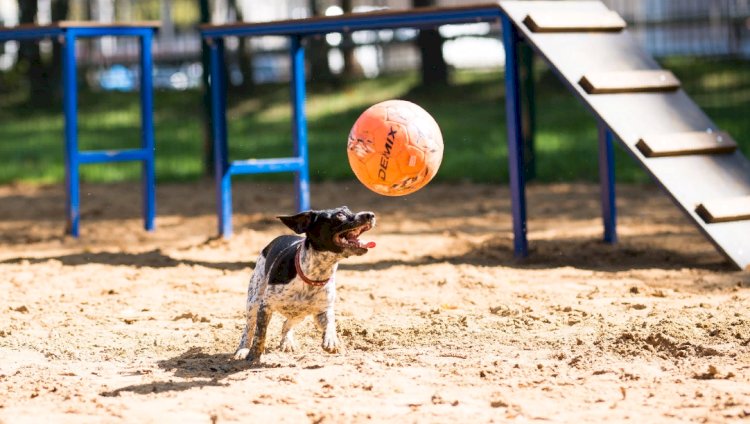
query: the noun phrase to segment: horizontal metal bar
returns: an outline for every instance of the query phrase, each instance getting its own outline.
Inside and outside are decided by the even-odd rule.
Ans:
[[[249,174],[292,172],[299,171],[305,164],[303,158],[299,157],[291,158],[254,159],[233,161],[230,163],[229,170],[230,175]]]
[[[152,151],[144,149],[130,149],[128,150],[117,150],[95,151],[82,151],[77,154],[78,160],[80,164],[103,163],[115,162],[134,161],[141,161],[146,160],[152,157]]]
[[[199,28],[204,38],[231,36],[295,35],[323,34],[323,33],[410,27],[416,28],[425,27],[433,27],[439,25],[495,21],[501,19],[501,11],[497,6],[489,5],[485,7],[469,8],[456,8],[452,10],[430,9],[424,11],[414,10],[399,12],[350,14],[330,17],[247,24],[232,24],[221,26],[208,26]]]
[[[147,28],[141,27],[130,27],[125,26],[121,27],[104,27],[100,28],[96,27],[67,27],[65,30],[72,33],[77,37],[86,38],[92,37],[113,36],[143,36],[155,33],[157,29],[148,27]]]
[[[65,30],[58,28],[20,28],[18,29],[4,29],[0,31],[0,42],[11,41],[16,40],[37,39],[57,37],[63,34]]]
[[[139,37],[156,32],[156,28],[146,27],[130,27],[126,26],[118,27],[80,27],[71,26],[67,27],[43,27],[39,28],[27,27],[20,27],[16,29],[10,29],[4,28],[0,29],[0,42],[17,40],[36,39],[51,38],[60,36],[67,32],[71,32],[77,37],[81,37],[86,38],[91,37],[114,36],[130,36]]]

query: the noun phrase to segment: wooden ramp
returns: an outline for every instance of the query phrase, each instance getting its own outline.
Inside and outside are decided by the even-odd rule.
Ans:
[[[606,6],[598,1],[500,1],[500,6],[518,28],[519,32],[592,112],[606,124],[631,154],[654,178],[718,249],[740,268],[750,270],[750,162],[740,153],[734,140],[715,125],[679,86],[679,82],[671,73],[663,69],[646,53]]]

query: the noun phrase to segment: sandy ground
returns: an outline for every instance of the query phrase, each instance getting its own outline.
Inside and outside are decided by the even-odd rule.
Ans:
[[[597,188],[591,185],[530,186],[528,197],[532,257],[519,262],[512,257],[509,190],[499,186],[433,184],[409,198],[380,198],[356,184],[315,184],[313,191],[314,207],[347,206],[376,211],[380,223],[370,236],[379,245],[368,254],[342,263],[338,276],[338,327],[347,351],[331,355],[319,348],[320,336],[308,319],[299,329],[300,353],[278,351],[280,316],[271,322],[269,349],[260,366],[230,360],[242,328],[246,285],[260,249],[276,235],[288,232],[273,216],[292,210],[291,184],[236,184],[235,235],[229,242],[216,238],[212,185],[205,183],[159,186],[157,232],[142,232],[138,185],[85,185],[81,240],[62,236],[63,193],[60,187],[2,186],[0,197],[0,423],[76,422],[202,423],[217,422],[446,422],[730,422],[750,419],[750,273],[735,271],[655,187],[619,186],[620,244],[602,245]]]

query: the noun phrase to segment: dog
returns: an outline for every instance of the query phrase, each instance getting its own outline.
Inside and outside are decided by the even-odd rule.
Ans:
[[[257,362],[265,351],[266,331],[273,313],[281,313],[286,319],[282,329],[281,351],[292,352],[298,349],[292,329],[309,315],[313,315],[317,327],[323,331],[322,348],[329,353],[337,353],[340,345],[336,331],[334,306],[336,294],[335,274],[339,260],[355,255],[362,255],[375,246],[375,242],[361,242],[358,237],[375,226],[375,214],[368,211],[353,213],[345,206],[333,209],[307,211],[294,215],[277,217],[296,234],[305,234],[305,238],[295,235],[283,235],[276,238],[263,249],[258,259],[248,287],[246,310],[246,325],[234,358]]]

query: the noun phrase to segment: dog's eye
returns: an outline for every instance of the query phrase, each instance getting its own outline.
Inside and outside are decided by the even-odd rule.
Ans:
[[[342,212],[340,212],[336,214],[335,217],[338,221],[342,221],[346,220],[346,215]]]

